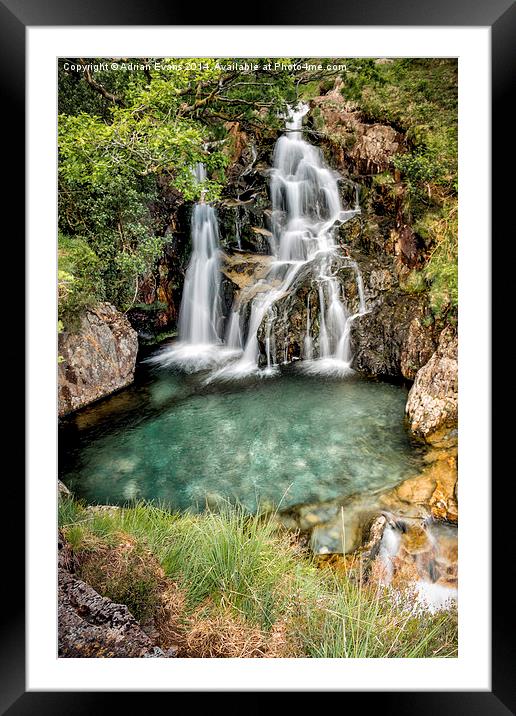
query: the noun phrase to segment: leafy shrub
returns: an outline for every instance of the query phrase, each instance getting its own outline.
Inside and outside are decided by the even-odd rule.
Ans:
[[[86,308],[90,307],[103,298],[104,294],[104,285],[100,272],[101,261],[85,240],[79,237],[67,237],[60,233],[58,239],[58,290],[59,294],[58,313],[62,329],[73,330],[77,327],[80,316]]]

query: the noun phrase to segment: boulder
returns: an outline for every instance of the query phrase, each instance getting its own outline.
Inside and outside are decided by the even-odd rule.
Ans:
[[[87,584],[63,569],[59,569],[58,578],[58,657],[88,657],[99,658],[116,657],[120,658],[133,657],[171,657],[173,653],[167,653],[155,646],[131,614],[126,606],[114,603],[110,599],[103,597]]]
[[[59,354],[62,358],[58,370],[58,407],[60,416],[84,406],[128,385],[133,381],[138,345],[137,333],[131,326],[127,318],[109,303],[101,303],[96,307],[88,310],[82,318],[78,332],[64,332],[59,335]]]
[[[415,434],[426,439],[436,432],[456,428],[458,416],[458,342],[456,333],[448,326],[441,333],[437,349],[425,365],[418,371],[408,397],[406,408],[410,429]]]
[[[340,169],[347,170],[355,176],[381,173],[391,168],[393,157],[404,149],[404,137],[391,126],[378,123],[371,123],[354,104],[347,101],[342,94],[343,81],[339,77],[332,90],[319,97],[315,97],[310,103],[315,111],[317,129],[323,131],[326,140],[330,145],[333,155],[337,160]]]
[[[117,604],[97,593],[93,588],[73,574],[76,564],[76,559],[70,546],[60,533],[58,539],[58,657],[123,658],[129,657],[168,658],[177,655],[174,649],[163,650],[155,644],[138,623],[125,605]]]
[[[406,294],[399,290],[394,290],[386,293],[369,312],[355,320],[351,327],[351,349],[353,357],[352,368],[370,375],[393,377],[401,376],[412,381],[418,370],[427,363],[435,349],[432,324],[426,295],[418,294]]]
[[[58,479],[58,499],[67,498],[71,496],[71,492],[70,491],[67,487],[62,481]]]
[[[399,515],[416,516],[419,510],[419,516],[430,515],[435,519],[457,524],[458,518],[457,481],[458,477],[457,464],[457,448],[431,449],[425,457],[425,466],[419,475],[409,478],[393,489],[380,495],[379,503],[382,508],[389,510]]]

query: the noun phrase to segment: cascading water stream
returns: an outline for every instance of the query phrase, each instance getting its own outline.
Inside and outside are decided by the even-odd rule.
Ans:
[[[433,613],[450,607],[457,599],[456,577],[457,561],[457,541],[456,528],[436,522],[430,518],[408,520],[383,513],[388,519],[379,544],[376,567],[376,573],[379,583],[394,590],[394,598],[396,598],[396,580],[398,572],[407,566],[407,560],[412,563],[409,583],[411,596],[405,600],[413,613],[429,611]],[[403,598],[403,593],[398,591],[398,600]]]
[[[310,292],[307,295],[307,314],[306,331],[304,340],[303,351],[303,358],[306,360],[312,360],[313,356],[313,343],[311,335],[311,325],[310,302]]]
[[[220,274],[218,252],[218,229],[214,208],[205,203],[198,203],[193,208],[191,232],[193,250],[186,274],[180,310],[179,327],[179,338],[187,344],[196,345],[215,344],[219,342],[219,325],[221,316],[219,294]]]
[[[220,295],[219,234],[215,210],[202,199],[194,206],[191,226],[192,252],[185,279],[179,321],[179,342],[148,360],[165,365],[176,365],[188,371],[217,368],[206,380],[236,378],[255,373],[267,376],[278,369],[277,349],[281,351],[281,362],[288,362],[288,328],[282,328],[279,337],[275,332],[279,300],[296,292],[302,282],[309,281],[313,304],[307,303],[307,327],[302,349],[302,367],[307,372],[326,372],[345,374],[351,371],[350,327],[353,320],[366,312],[363,284],[358,265],[341,252],[333,236],[336,228],[361,212],[356,187],[354,208],[343,209],[339,193],[339,175],[324,163],[321,150],[305,141],[302,136],[302,122],[309,106],[301,105],[289,113],[285,132],[276,142],[270,179],[272,237],[271,244],[274,259],[267,275],[256,283],[250,305],[240,301],[234,305],[223,337]],[[342,283],[337,274],[338,268],[349,268],[354,272],[359,300],[358,312],[351,314],[347,307]],[[199,184],[206,179],[205,167],[200,163],[191,169]],[[259,333],[264,330],[265,369],[260,369],[261,355]],[[289,315],[282,315],[284,327],[289,325]]]
[[[220,284],[221,280],[219,256],[219,232],[215,209],[204,201],[204,192],[200,202],[193,207],[191,223],[191,233],[192,251],[188,267],[186,272],[178,323],[179,341],[171,348],[159,353],[147,360],[164,365],[176,365],[188,371],[194,371],[214,366],[236,353],[222,349],[221,330],[223,320],[220,297]],[[206,178],[206,169],[201,162],[191,169],[197,183],[201,184]]]
[[[338,189],[339,176],[324,164],[321,151],[302,139],[302,119],[309,109],[306,104],[292,110],[286,123],[286,132],[276,142],[270,180],[273,235],[271,245],[276,259],[263,282],[266,290],[257,294],[252,301],[246,339],[242,356],[236,361],[219,369],[211,378],[233,378],[259,371],[260,354],[258,336],[261,324],[265,321],[266,331],[265,346],[267,362],[265,373],[273,372],[275,360],[271,345],[274,334],[275,316],[273,310],[275,303],[294,289],[301,270],[308,266],[311,279],[316,288],[319,301],[319,313],[310,317],[310,306],[307,305],[307,331],[303,349],[304,367],[310,372],[349,372],[351,359],[349,341],[351,321],[366,311],[363,284],[357,264],[340,253],[333,234],[336,227],[360,213],[357,191],[354,209],[343,210]],[[347,309],[340,281],[332,274],[336,263],[351,268],[355,273],[359,298],[359,312],[350,316]],[[310,329],[317,322],[319,326],[318,355],[314,360],[314,347]]]

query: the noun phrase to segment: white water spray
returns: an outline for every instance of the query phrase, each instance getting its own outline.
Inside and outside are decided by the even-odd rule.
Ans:
[[[276,317],[274,307],[277,301],[295,289],[301,270],[307,267],[319,299],[319,313],[311,318],[309,305],[307,305],[307,330],[303,348],[304,369],[310,372],[331,372],[343,374],[350,372],[351,356],[349,342],[351,320],[366,312],[363,284],[357,264],[340,253],[334,238],[335,228],[360,213],[357,193],[353,210],[343,210],[339,194],[338,174],[325,165],[321,151],[302,139],[302,119],[308,110],[308,105],[300,105],[290,113],[285,132],[276,143],[270,179],[273,235],[271,245],[276,258],[269,273],[264,280],[269,289],[257,294],[252,301],[246,341],[243,354],[239,360],[220,369],[213,378],[235,378],[259,371],[260,348],[257,334],[265,320],[267,373],[271,373],[275,363],[275,352],[270,349]],[[347,266],[355,273],[359,298],[359,312],[351,316],[347,310],[341,283],[334,273],[336,265]],[[316,360],[311,329],[317,320],[319,327],[318,354]],[[288,361],[288,342],[285,340],[283,360]],[[306,280],[305,269],[302,280]]]

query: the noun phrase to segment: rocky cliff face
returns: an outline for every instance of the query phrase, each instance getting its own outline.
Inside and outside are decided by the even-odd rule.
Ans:
[[[79,330],[74,333],[65,332],[59,335],[58,353],[62,358],[58,370],[58,407],[60,416],[86,405],[115,391],[131,383],[133,379],[138,345],[137,334],[132,328],[127,318],[108,303],[101,303],[94,309],[88,310],[82,319]]]
[[[431,313],[425,294],[413,294],[404,292],[399,286],[396,274],[388,258],[369,257],[358,252],[352,252],[352,257],[356,260],[362,274],[367,313],[354,319],[351,325],[351,350],[353,357],[352,368],[368,375],[414,380],[418,370],[426,364],[436,348],[438,331]],[[278,300],[272,308],[274,318],[270,338],[271,350],[278,363],[303,357],[303,348],[309,312],[310,316],[310,327],[314,350],[317,356],[319,337],[317,287],[313,285],[311,273],[308,267],[300,272],[293,290]],[[341,279],[348,309],[351,314],[358,313],[359,301],[356,273],[343,261],[340,269],[336,260],[335,268]],[[261,351],[265,353],[265,341],[269,333],[269,323],[265,319],[258,334]]]
[[[428,361],[435,347],[433,332],[433,322],[425,298],[419,295],[408,295],[398,291],[391,291],[386,294],[383,300],[367,314],[358,318],[353,322],[351,330],[351,340],[354,368],[364,373],[376,376],[397,377],[401,376],[412,381],[418,370]]]
[[[341,92],[344,83],[339,77],[332,90],[323,95],[312,100],[312,114],[315,126],[323,129],[326,141],[330,147],[334,162],[340,165],[340,169],[348,169],[355,176],[379,173],[389,169],[393,157],[404,148],[404,136],[389,125],[368,122],[357,107],[345,100]]]

